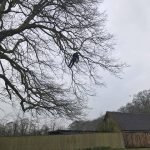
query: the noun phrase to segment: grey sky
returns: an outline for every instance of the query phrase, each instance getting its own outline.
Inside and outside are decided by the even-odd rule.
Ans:
[[[119,56],[120,60],[126,62],[130,67],[125,69],[121,80],[114,77],[110,75],[105,76],[104,79],[107,85],[107,88],[97,88],[97,93],[96,97],[90,98],[89,106],[93,109],[89,111],[89,118],[94,118],[98,117],[101,113],[105,113],[106,110],[113,111],[117,110],[121,106],[125,105],[128,102],[132,100],[132,96],[138,92],[142,90],[149,89],[150,87],[149,83],[150,71],[150,16],[150,0],[105,0],[103,4],[102,8],[106,10],[108,16],[107,27],[108,31],[115,35],[116,46],[115,55]]]

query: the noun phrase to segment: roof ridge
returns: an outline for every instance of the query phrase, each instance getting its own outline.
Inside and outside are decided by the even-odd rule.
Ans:
[[[106,111],[106,113],[115,113],[122,114],[126,114],[139,115],[146,115],[150,116],[150,114],[146,113],[128,113],[130,112],[126,113],[128,112],[123,112],[111,111]]]

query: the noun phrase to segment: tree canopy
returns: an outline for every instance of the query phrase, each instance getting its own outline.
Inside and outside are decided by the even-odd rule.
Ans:
[[[137,94],[133,96],[132,102],[128,103],[124,106],[122,106],[119,110],[119,111],[129,113],[148,113],[149,115],[150,111],[150,90],[143,90],[145,91],[141,91],[137,93]]]
[[[80,115],[84,104],[83,100],[87,94],[89,80],[96,84],[101,83],[100,73],[101,69],[116,75],[118,74],[123,66],[123,64],[119,64],[116,60],[111,57],[111,52],[113,48],[112,41],[112,35],[105,30],[105,21],[106,17],[105,13],[98,11],[98,6],[103,1],[97,0],[20,0],[1,0],[0,3],[0,80],[1,84],[0,89],[0,95],[1,101],[8,102],[8,98],[13,103],[19,103],[23,111],[30,111],[38,113],[50,113],[54,115],[66,116],[72,118]],[[74,52],[80,52],[80,62],[71,68],[68,68],[68,64]]]

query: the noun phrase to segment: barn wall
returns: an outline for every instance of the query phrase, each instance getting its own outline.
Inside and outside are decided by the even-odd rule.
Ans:
[[[122,134],[120,133],[94,133],[92,134],[88,134],[68,135],[61,135],[47,136],[19,137],[0,137],[0,150],[70,150],[87,148],[92,147],[108,146],[114,148],[124,148],[124,144]]]
[[[127,133],[123,133],[123,135],[125,147],[130,148],[134,148],[141,147],[145,148],[143,147],[150,147],[150,132],[125,132]]]
[[[105,117],[103,125],[104,125],[103,128],[104,128],[103,131],[108,132],[121,132],[121,131],[117,123],[112,114],[108,113],[107,114]]]

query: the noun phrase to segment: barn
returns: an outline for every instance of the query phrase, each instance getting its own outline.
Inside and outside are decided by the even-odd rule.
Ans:
[[[134,114],[130,113],[112,112],[106,112],[106,114],[104,118],[105,128],[109,129],[110,131],[117,132],[122,132],[124,140],[125,147],[129,148],[132,147],[150,147],[150,114]]]

